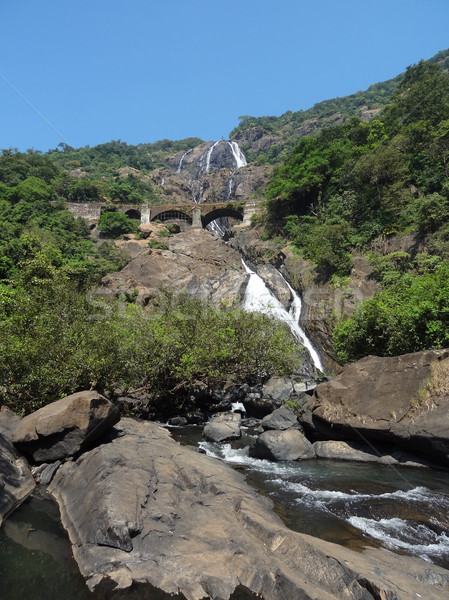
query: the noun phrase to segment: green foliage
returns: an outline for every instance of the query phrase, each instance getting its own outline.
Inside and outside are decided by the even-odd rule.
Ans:
[[[363,123],[353,118],[342,125],[321,131],[316,137],[303,138],[286,161],[273,170],[268,188],[264,215],[266,231],[271,236],[286,232],[305,257],[313,261],[321,273],[327,275],[348,273],[351,267],[350,249],[363,249],[378,236],[413,232],[431,234],[434,253],[449,252],[448,238],[445,227],[449,216],[449,75],[434,64],[420,63],[408,69],[401,81],[398,92],[382,114],[371,123]]]
[[[24,412],[29,412],[50,401],[77,390],[94,387],[99,390],[112,389],[116,386],[145,386],[147,390],[163,396],[189,387],[198,379],[210,387],[221,385],[232,376],[239,382],[256,375],[289,374],[298,366],[297,350],[284,326],[266,316],[246,312],[237,308],[218,307],[182,296],[162,295],[157,309],[148,313],[130,302],[104,303],[97,295],[81,293],[63,277],[39,282],[27,287],[0,287],[0,401]]]
[[[99,229],[105,237],[116,239],[127,233],[131,233],[136,231],[136,227],[132,220],[127,215],[123,213],[109,211],[101,214],[98,225]]]
[[[151,239],[148,243],[149,248],[154,249],[168,250],[168,244],[155,239]]]
[[[406,273],[370,299],[359,304],[351,318],[339,322],[334,330],[334,347],[340,360],[344,362],[356,360],[368,354],[373,354],[382,356],[397,355],[432,348],[440,348],[449,346],[449,262],[445,261],[436,265],[432,272],[414,275]]]

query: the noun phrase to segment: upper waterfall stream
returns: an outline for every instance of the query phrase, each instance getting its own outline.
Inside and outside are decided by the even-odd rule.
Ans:
[[[308,350],[312,359],[314,366],[320,371],[324,370],[320,357],[310,341],[298,323],[301,311],[302,304],[299,296],[282,276],[289,289],[293,299],[290,310],[288,312],[276,297],[267,287],[262,278],[256,273],[250,269],[242,258],[242,263],[246,271],[250,276],[244,299],[244,309],[248,311],[256,311],[271,315],[277,319],[286,322],[291,330],[295,339]]]

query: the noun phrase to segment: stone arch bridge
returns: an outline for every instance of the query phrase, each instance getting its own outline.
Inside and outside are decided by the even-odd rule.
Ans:
[[[153,222],[181,222],[188,226],[199,228],[204,228],[217,218],[230,217],[243,221],[243,225],[250,225],[251,217],[255,212],[257,203],[253,201],[235,203],[231,202],[223,203],[185,204],[138,205],[122,204],[113,205],[104,203],[65,203],[66,208],[77,217],[81,217],[89,221],[92,225],[98,223],[101,214],[112,211],[125,213],[132,219],[140,219],[141,225]]]

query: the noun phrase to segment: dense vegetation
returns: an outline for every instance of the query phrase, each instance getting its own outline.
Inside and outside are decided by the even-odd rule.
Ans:
[[[296,349],[287,331],[264,316],[249,314],[235,308],[218,308],[194,300],[164,296],[158,308],[148,313],[132,303],[132,298],[113,302],[103,302],[93,289],[104,273],[120,270],[128,259],[122,250],[109,241],[92,242],[85,220],[75,218],[62,204],[58,184],[62,173],[48,157],[31,152],[26,154],[5,151],[0,160],[0,401],[24,413],[76,390],[94,387],[101,390],[141,386],[150,392],[166,398],[173,389],[186,388],[198,379],[211,386],[222,384],[231,376],[241,380],[256,374],[289,373],[297,361]],[[99,226],[111,238],[136,226],[122,213],[105,212]]]
[[[211,388],[222,385],[230,378],[240,382],[259,375],[289,374],[298,363],[297,348],[282,325],[263,315],[245,312],[241,309],[220,307],[184,297],[164,296],[158,308],[148,312],[125,300],[105,303],[93,292],[87,294],[80,291],[60,273],[32,285],[0,288],[0,401],[23,413],[31,412],[48,402],[80,389],[115,390],[118,385],[123,392],[130,387],[144,389],[165,404],[173,394],[182,394],[198,380]]]
[[[367,124],[355,118],[339,126],[323,130],[315,137],[303,138],[288,159],[274,170],[268,189],[265,217],[265,224],[269,233],[287,235],[306,258],[312,261],[324,276],[346,276],[351,270],[353,249],[368,253],[371,242],[380,236],[400,235],[412,233],[425,237],[427,251],[412,257],[399,252],[385,258],[371,251],[369,255],[384,290],[359,307],[352,318],[337,325],[335,332],[335,346],[341,360],[353,360],[370,353],[385,355],[449,345],[449,75],[435,64],[422,62],[407,69],[392,100],[375,120]]]
[[[261,164],[266,163],[274,164],[286,160],[294,149],[299,140],[305,136],[318,133],[321,129],[345,122],[354,116],[366,120],[370,120],[389,103],[392,96],[397,92],[404,75],[402,73],[393,79],[372,85],[365,91],[360,91],[349,96],[327,100],[317,103],[310,109],[293,112],[288,111],[279,117],[273,116],[256,117],[245,115],[240,117],[240,123],[230,134],[231,138],[241,138],[240,144],[249,162],[256,161]],[[251,134],[245,142],[245,134],[246,130],[253,130],[260,135],[273,137],[275,142],[266,149],[252,147]],[[449,50],[440,52],[425,63],[437,66],[443,70],[449,70]]]
[[[160,194],[153,184],[148,174],[156,168],[164,165],[168,155],[195,147],[203,141],[198,138],[188,138],[180,141],[163,140],[154,143],[130,145],[119,140],[98,145],[92,148],[86,147],[75,149],[65,144],[60,144],[58,148],[49,152],[48,156],[60,172],[60,181],[58,191],[69,201],[79,202],[100,201],[104,197],[113,202],[136,204],[143,203],[156,203],[161,201]]]

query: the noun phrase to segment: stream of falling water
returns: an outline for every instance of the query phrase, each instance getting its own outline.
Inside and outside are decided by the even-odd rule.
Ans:
[[[244,309],[250,311],[255,311],[272,315],[277,319],[286,322],[290,328],[295,339],[305,347],[309,352],[315,367],[319,370],[323,372],[323,366],[320,357],[305,333],[299,325],[299,320],[301,309],[301,299],[285,279],[281,276],[288,286],[293,298],[290,311],[287,311],[281,303],[267,287],[262,278],[256,273],[250,269],[242,259],[242,263],[246,271],[250,276],[244,299]]]

